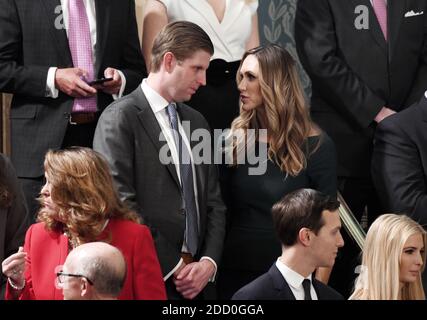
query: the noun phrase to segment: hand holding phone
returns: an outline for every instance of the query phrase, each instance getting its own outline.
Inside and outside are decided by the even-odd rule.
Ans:
[[[102,78],[96,79],[92,81],[88,82],[88,83],[90,86],[103,84],[105,82],[113,80],[113,78],[111,77],[107,78]]]

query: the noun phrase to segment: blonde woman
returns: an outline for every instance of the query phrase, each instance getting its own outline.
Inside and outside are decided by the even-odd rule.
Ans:
[[[271,214],[271,206],[289,192],[302,188],[311,188],[336,197],[336,159],[334,145],[328,137],[316,129],[310,118],[299,80],[294,60],[286,50],[276,45],[268,45],[251,49],[244,54],[237,76],[241,104],[240,115],[232,122],[231,133],[244,132],[236,135],[237,139],[233,146],[234,164],[230,167],[223,167],[221,180],[224,199],[228,207],[228,227],[219,281],[220,298],[228,299],[240,288],[268,270],[271,265],[281,253],[280,243],[275,235]],[[268,156],[260,160],[267,166],[264,174],[252,175],[248,170],[259,165],[237,164],[242,152],[252,147],[246,138],[250,133],[250,129],[266,129],[266,136],[256,134],[255,149],[266,148]]]
[[[425,300],[425,296],[422,283],[421,276],[426,260],[425,252],[426,236],[426,232],[421,225],[405,215],[389,214],[385,214],[377,218],[371,226],[369,230],[364,244],[361,273],[356,281],[354,292],[349,299],[357,300]]]
[[[151,234],[147,227],[139,223],[140,219],[138,215],[124,207],[119,199],[113,186],[112,178],[106,161],[96,152],[87,148],[76,147],[64,150],[50,151],[46,155],[44,164],[46,183],[41,192],[41,209],[38,215],[39,223],[32,225],[26,233],[24,248],[3,261],[2,270],[8,279],[8,285],[6,289],[6,299],[45,300],[63,300],[63,295],[57,282],[56,277],[69,252],[81,244],[97,241],[107,242],[116,247],[123,253],[127,266],[127,277],[118,299],[165,299],[166,295],[160,267]],[[88,279],[82,276],[68,274],[66,283],[83,286],[96,284],[97,279]]]
[[[151,50],[154,39],[163,26],[170,22],[181,20],[193,22],[201,27],[209,36],[214,46],[214,54],[211,59],[210,65],[206,75],[206,86],[202,87],[196,92],[187,104],[202,113],[212,129],[219,129],[230,128],[231,122],[238,114],[238,107],[239,94],[234,78],[244,51],[259,45],[258,20],[257,14],[258,0],[148,0],[144,12],[144,21],[142,43],[142,50],[148,67],[150,68],[151,60]]]

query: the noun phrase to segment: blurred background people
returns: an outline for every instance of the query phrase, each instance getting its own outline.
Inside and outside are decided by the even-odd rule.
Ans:
[[[48,151],[44,162],[46,183],[41,192],[41,208],[38,215],[39,223],[32,225],[26,233],[24,250],[20,250],[3,261],[2,268],[4,273],[9,279],[6,294],[7,299],[35,299],[63,300],[62,291],[55,287],[56,269],[58,264],[63,264],[69,251],[84,243],[99,241],[107,242],[121,250],[127,263],[127,277],[119,299],[165,299],[166,295],[160,267],[149,228],[140,224],[140,217],[122,205],[115,191],[107,163],[99,154],[87,148],[76,147],[64,150]]]
[[[23,245],[26,230],[29,226],[29,220],[24,196],[20,185],[16,176],[14,168],[7,157],[0,153],[0,263],[7,257],[17,251],[19,247]],[[6,283],[7,279],[0,273],[0,300],[4,298]]]
[[[275,234],[270,208],[285,195],[299,188],[312,188],[336,198],[336,158],[334,145],[327,135],[318,130],[310,120],[309,111],[301,87],[294,60],[286,50],[276,45],[268,45],[251,49],[244,54],[237,76],[241,100],[240,115],[232,123],[231,134],[245,133],[234,143],[232,150],[234,165],[222,168],[221,177],[222,192],[228,209],[227,220],[227,233],[218,285],[221,298],[228,299],[241,287],[267,271],[281,253],[281,246]],[[266,164],[266,173],[253,175],[248,172],[254,165],[248,163],[237,164],[238,154],[252,147],[256,149],[266,149],[269,155],[260,161]],[[251,130],[267,129],[267,136],[256,133],[253,146],[247,141]],[[326,280],[330,273],[326,272]]]
[[[282,254],[273,265],[269,271],[242,288],[233,296],[233,300],[342,300],[343,298],[338,292],[312,277],[315,270],[320,267],[326,267],[331,268],[334,264],[338,251],[344,244],[340,231],[341,225],[338,209],[340,204],[334,197],[330,197],[312,189],[299,189],[288,194],[272,207],[272,217],[275,229],[282,245]]]
[[[39,205],[36,200],[43,185],[43,160],[47,150],[76,146],[91,147],[98,117],[105,107],[115,99],[134,90],[140,83],[146,72],[139,41],[135,12],[135,2],[131,0],[111,0],[107,1],[85,0],[51,0],[40,3],[36,1],[0,0],[0,66],[0,92],[13,93],[10,116],[11,126],[11,159],[23,187],[32,221],[35,221]],[[100,85],[89,85],[92,80],[109,76],[113,79]]]
[[[206,86],[199,89],[188,102],[190,106],[202,113],[208,122],[211,129],[220,129],[229,128],[233,119],[238,115],[239,107],[239,93],[237,89],[235,75],[244,51],[259,45],[258,20],[257,12],[258,4],[257,0],[148,0],[145,8],[144,17],[142,43],[143,54],[149,67],[151,63],[151,50],[154,38],[163,26],[170,22],[181,20],[189,21],[197,24],[208,34],[214,45],[214,52],[206,76]]]
[[[362,266],[360,275],[357,278],[354,291],[350,298],[356,300],[425,300],[425,296],[421,279],[421,273],[424,268],[426,259],[425,251],[426,237],[426,232],[421,226],[410,218],[404,215],[390,214],[386,214],[378,217],[369,229],[363,248]]]
[[[83,244],[72,250],[67,257],[61,271],[57,272],[58,285],[62,289],[65,300],[116,300],[120,294],[126,279],[126,262],[120,250],[104,242],[92,242]]]
[[[298,0],[295,21],[295,38],[297,51],[302,65],[312,81],[311,114],[313,119],[333,140],[337,148],[338,164],[338,189],[359,222],[367,211],[368,226],[382,212],[377,195],[383,191],[374,189],[370,168],[372,157],[374,135],[377,124],[387,117],[411,105],[420,99],[427,87],[427,12],[427,4],[426,0],[400,1],[391,0],[349,1],[323,0]],[[349,296],[355,276],[354,269],[357,264],[360,250],[349,238],[343,237],[347,244],[336,261],[330,284],[346,296]]]

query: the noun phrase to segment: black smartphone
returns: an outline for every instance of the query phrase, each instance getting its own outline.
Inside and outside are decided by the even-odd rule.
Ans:
[[[92,86],[94,85],[103,84],[105,82],[113,80],[113,78],[109,77],[111,78],[104,78],[96,79],[92,81],[88,82],[88,85]]]

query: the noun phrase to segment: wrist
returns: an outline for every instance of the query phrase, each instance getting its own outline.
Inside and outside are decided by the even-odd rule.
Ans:
[[[8,281],[10,286],[14,289],[19,291],[23,289],[25,287],[26,283],[26,282],[24,278],[21,285],[16,284],[10,277],[8,277]]]

